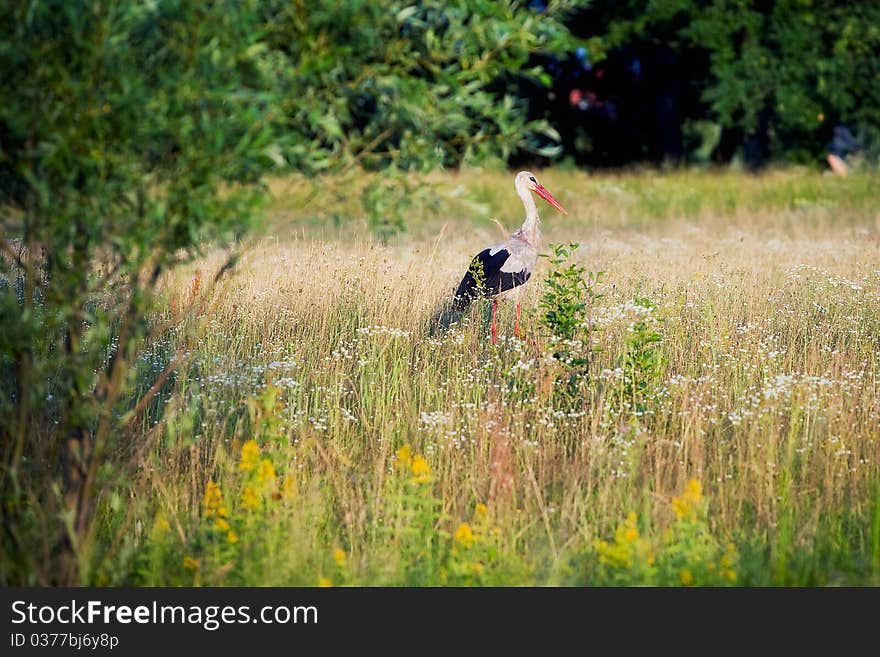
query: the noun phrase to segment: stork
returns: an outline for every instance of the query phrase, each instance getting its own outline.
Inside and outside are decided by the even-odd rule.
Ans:
[[[519,326],[521,310],[520,296],[524,285],[530,278],[536,264],[541,238],[539,215],[532,191],[563,213],[568,214],[559,202],[538,181],[535,175],[528,171],[520,171],[515,178],[515,188],[524,206],[526,215],[523,225],[504,242],[486,248],[473,258],[455,293],[453,308],[462,312],[479,296],[493,298],[491,327],[493,344],[497,344],[496,314],[499,300],[516,299],[515,335],[519,336]]]

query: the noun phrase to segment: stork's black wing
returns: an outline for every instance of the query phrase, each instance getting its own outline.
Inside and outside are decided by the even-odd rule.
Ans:
[[[502,248],[491,254],[492,248],[487,248],[474,257],[468,270],[461,281],[455,293],[455,309],[464,310],[477,296],[485,296],[489,297],[523,284],[530,278],[531,272],[524,268],[516,272],[500,271],[511,255],[509,251]]]

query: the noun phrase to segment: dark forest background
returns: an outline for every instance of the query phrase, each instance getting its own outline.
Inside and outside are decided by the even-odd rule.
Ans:
[[[876,2],[733,2],[727,1],[609,2],[601,0],[571,11],[565,22],[571,33],[587,43],[564,56],[548,53],[541,62],[554,74],[552,94],[541,96],[534,87],[532,111],[551,120],[561,130],[563,149],[580,163],[615,166],[635,162],[728,162],[736,158],[755,168],[772,161],[811,162],[826,151],[845,156],[858,149],[876,156],[880,87],[877,83],[880,28],[880,9]]]

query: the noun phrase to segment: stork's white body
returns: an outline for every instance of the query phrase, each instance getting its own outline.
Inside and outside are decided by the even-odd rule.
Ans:
[[[513,233],[508,240],[490,247],[490,255],[494,255],[501,250],[506,250],[510,255],[501,268],[502,272],[514,273],[522,271],[533,272],[536,266],[542,237],[539,225],[540,220],[532,196],[525,196],[531,203],[534,213],[532,217],[527,216],[526,220],[522,227]],[[522,284],[501,292],[495,297],[501,300],[519,298],[526,284]]]
[[[490,296],[494,299],[492,322],[493,343],[497,341],[495,322],[498,300],[516,300],[516,332],[519,333],[520,296],[536,265],[541,241],[540,220],[536,204],[532,192],[536,193],[564,213],[564,209],[538,181],[533,174],[522,170],[515,178],[515,188],[524,206],[526,216],[522,227],[513,233],[508,240],[492,246],[475,256],[456,293],[456,301],[465,308],[474,296],[481,293],[485,296]],[[472,271],[481,272],[484,280],[478,282]],[[486,290],[480,292],[481,283]]]

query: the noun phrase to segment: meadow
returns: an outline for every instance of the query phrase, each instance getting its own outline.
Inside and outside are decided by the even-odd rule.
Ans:
[[[266,190],[267,227],[243,247],[235,267],[213,284],[229,253],[207,247],[201,258],[168,274],[162,282],[162,305],[132,381],[125,460],[133,464],[120,490],[102,496],[94,531],[80,551],[85,583],[114,585],[354,585],[387,586],[498,585],[880,585],[880,185],[870,172],[840,178],[793,168],[754,175],[732,171],[651,171],[594,175],[561,168],[535,172],[570,214],[540,204],[545,246],[579,244],[542,260],[524,295],[524,335],[513,335],[513,308],[501,306],[498,347],[489,338],[489,301],[457,318],[443,308],[473,255],[520,225],[523,216],[510,172],[489,169],[431,174],[395,184],[365,173],[309,180],[295,176],[271,181]],[[406,232],[376,234],[388,217],[405,220]],[[370,215],[359,202],[374,189],[385,190]]]

